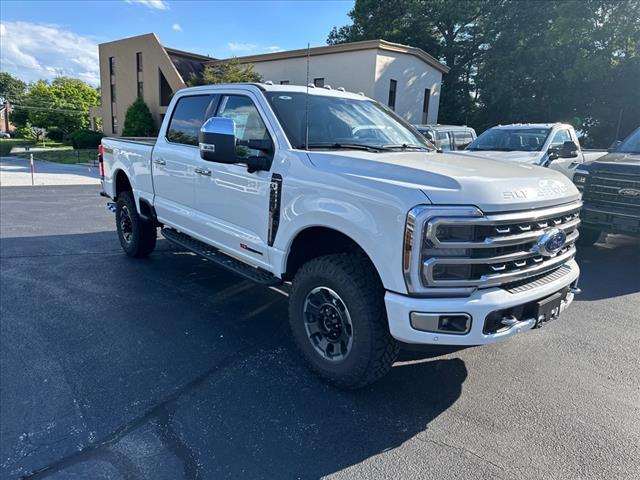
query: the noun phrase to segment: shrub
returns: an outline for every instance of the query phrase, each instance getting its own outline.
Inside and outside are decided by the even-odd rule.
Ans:
[[[155,135],[157,132],[154,120],[148,107],[144,101],[140,98],[137,98],[129,107],[126,113],[122,135],[132,137],[142,137]]]
[[[21,127],[16,130],[16,137],[31,141],[35,141],[37,137],[36,133],[33,128],[28,121],[25,126]]]
[[[101,140],[104,136],[102,132],[95,131],[91,130],[80,129],[73,132],[70,135],[71,142],[74,149],[91,148],[97,148],[99,145]]]
[[[47,138],[53,141],[60,142],[64,140],[65,136],[65,132],[61,129],[57,127],[53,127],[49,129],[48,128],[46,135]]]

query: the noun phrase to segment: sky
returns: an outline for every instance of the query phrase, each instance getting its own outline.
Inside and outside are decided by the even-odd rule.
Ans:
[[[297,1],[115,0],[88,0],[65,1],[43,0],[0,0],[0,69],[28,82],[64,75],[79,78],[95,86],[99,83],[97,44],[155,31],[164,46],[220,58],[286,50],[324,45],[332,27],[350,23],[347,13],[353,8],[353,0]]]

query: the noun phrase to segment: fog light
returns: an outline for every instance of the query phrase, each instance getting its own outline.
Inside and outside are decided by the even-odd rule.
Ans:
[[[469,332],[471,325],[471,316],[465,313],[434,313],[412,312],[410,315],[410,321],[411,325],[414,329],[427,332],[438,333],[456,334],[461,335]]]

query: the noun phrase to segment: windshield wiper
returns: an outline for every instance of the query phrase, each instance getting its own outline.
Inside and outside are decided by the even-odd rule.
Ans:
[[[351,143],[314,143],[306,146],[302,145],[297,148],[304,149],[307,147],[310,149],[345,149],[360,150],[372,152],[379,152],[387,150],[387,148],[380,146],[375,146],[363,144]]]
[[[388,149],[411,149],[430,150],[427,146],[415,144],[388,144],[383,146],[383,148]]]

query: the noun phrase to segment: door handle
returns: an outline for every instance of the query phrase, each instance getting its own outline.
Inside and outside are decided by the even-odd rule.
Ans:
[[[209,176],[211,175],[211,171],[207,169],[195,168],[195,173],[199,174],[200,175]]]
[[[159,165],[166,165],[166,161],[162,159],[155,159],[154,162],[154,164]]]

